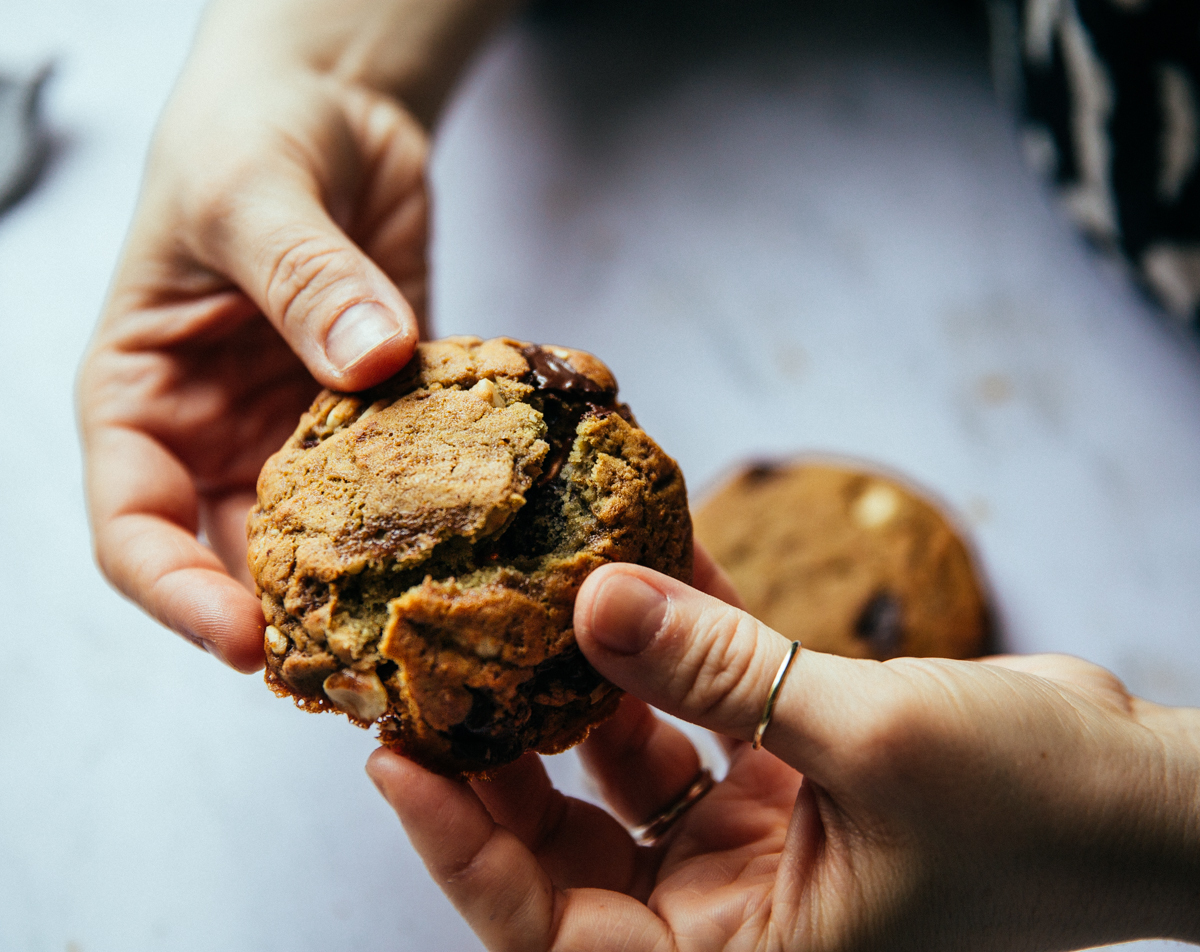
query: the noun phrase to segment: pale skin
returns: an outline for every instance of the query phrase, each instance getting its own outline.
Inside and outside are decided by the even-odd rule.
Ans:
[[[698,549],[695,589],[635,566],[608,566],[589,577],[576,604],[578,642],[598,670],[629,693],[619,712],[580,748],[610,810],[563,798],[532,754],[485,782],[453,783],[381,749],[368,766],[434,876],[489,949],[763,950],[1060,949],[1155,935],[1200,942],[1200,711],[1160,707],[1131,697],[1112,674],[1078,659],[1048,656],[964,662],[900,659],[880,665],[800,651],[784,685],[761,752],[748,745],[787,641],[743,613],[721,573]],[[424,327],[428,206],[424,175],[429,125],[473,45],[514,5],[504,0],[220,0],[212,6],[155,139],[137,214],[78,387],[97,560],[114,585],[166,625],[243,672],[261,668],[263,619],[246,574],[243,524],[261,462],[281,443],[319,385],[358,390],[402,368]],[[686,787],[700,764],[690,740],[655,717],[656,707],[718,732],[731,758],[728,776],[653,848],[637,847],[624,828],[652,816]]]
[[[137,212],[100,322],[79,376],[78,396],[89,505],[98,563],[116,587],[167,626],[243,672],[261,668],[263,619],[245,567],[244,522],[261,464],[282,443],[320,386],[358,390],[391,376],[408,361],[424,324],[428,206],[424,175],[430,120],[462,62],[486,28],[508,10],[504,0],[429,3],[424,0],[262,0],[256,3],[214,2],[154,139]]]
[[[636,824],[669,802],[695,772],[698,759],[689,739],[653,717],[648,704],[715,731],[728,741],[730,772],[655,848],[638,847],[612,815],[554,792],[538,759],[528,756],[488,783],[459,784],[434,776],[384,749],[374,754],[368,770],[399,816],[434,877],[491,950],[969,950],[1066,949],[1151,935],[1200,940],[1200,712],[1159,707],[1131,697],[1109,671],[1067,656],[999,657],[982,662],[900,659],[882,664],[800,651],[780,692],[761,752],[748,745],[788,641],[726,602],[641,567],[613,565],[595,572],[584,585],[575,612],[576,636],[595,668],[631,693],[617,716],[586,740],[581,754],[618,819]],[[697,585],[728,599],[728,585],[702,554]]]

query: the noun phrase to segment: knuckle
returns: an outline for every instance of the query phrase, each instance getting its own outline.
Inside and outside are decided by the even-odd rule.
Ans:
[[[219,273],[230,276],[237,272],[236,261],[245,260],[244,237],[251,232],[262,190],[262,171],[254,165],[252,160],[239,153],[225,156],[219,161],[199,163],[195,172],[183,178],[177,173],[156,176],[161,202],[177,225],[176,240],[192,258]]]
[[[277,317],[282,327],[293,324],[336,284],[341,277],[342,252],[324,237],[307,235],[297,238],[285,238],[271,256],[268,263],[264,296],[271,316]]]
[[[701,716],[719,716],[740,710],[757,683],[756,666],[757,623],[742,611],[721,610],[702,620],[701,637],[693,639],[693,655],[682,668],[689,673],[684,703]]]
[[[221,161],[204,163],[181,183],[178,175],[171,176],[172,184],[180,186],[175,195],[182,220],[195,228],[201,240],[212,247],[227,240],[230,232],[243,215],[248,213],[248,197],[254,193],[261,174],[252,157],[240,151],[224,156]]]
[[[528,839],[527,846],[533,854],[538,855],[552,848],[555,842],[562,836],[571,813],[571,802],[560,792],[555,790],[547,807],[543,812]]]

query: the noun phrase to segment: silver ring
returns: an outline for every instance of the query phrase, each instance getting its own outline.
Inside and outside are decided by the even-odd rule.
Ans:
[[[770,722],[776,700],[789,669],[801,646],[800,641],[793,641],[787,655],[781,663],[772,683],[758,724],[754,734],[752,747],[756,750],[761,748],[763,736]]]
[[[631,829],[630,834],[641,845],[650,846],[661,840],[682,815],[713,789],[716,783],[709,768],[702,768],[681,795],[643,824]]]

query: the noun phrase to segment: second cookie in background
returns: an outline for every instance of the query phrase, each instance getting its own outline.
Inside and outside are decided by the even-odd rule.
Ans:
[[[730,576],[751,615],[807,648],[851,657],[885,659],[902,655],[971,659],[992,650],[993,624],[983,585],[966,546],[944,514],[910,488],[880,474],[843,465],[784,461],[748,465],[706,498],[693,515],[695,535]]]

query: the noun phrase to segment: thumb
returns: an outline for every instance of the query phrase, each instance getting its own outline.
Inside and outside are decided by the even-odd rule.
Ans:
[[[339,390],[359,390],[379,382],[397,372],[411,357],[419,335],[415,313],[386,274],[334,223],[316,192],[315,185],[296,172],[292,177],[276,174],[269,184],[259,178],[232,203],[217,230],[215,249],[218,265],[249,295],[322,385]]]
[[[659,709],[725,735],[745,741],[753,739],[774,680],[790,650],[790,641],[744,612],[651,569],[629,564],[610,564],[594,571],[585,582],[576,601],[574,620],[577,642],[593,666],[610,681]],[[875,707],[870,701],[893,686],[883,665],[803,650],[796,655],[779,690],[763,745],[789,764],[819,780],[833,764],[830,757],[855,724],[866,724]]]

